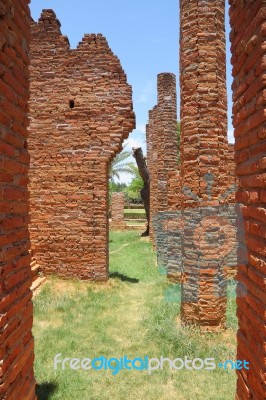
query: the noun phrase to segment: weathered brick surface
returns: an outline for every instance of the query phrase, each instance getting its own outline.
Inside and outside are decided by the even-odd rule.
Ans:
[[[238,298],[238,316],[239,322],[237,359],[245,359],[250,362],[250,371],[238,371],[237,398],[241,400],[258,400],[266,398],[266,307],[266,264],[265,260],[266,252],[266,198],[265,194],[266,160],[265,108],[266,96],[265,72],[266,62],[265,42],[266,30],[266,5],[264,0],[230,0],[231,41],[233,72],[234,81],[233,86],[233,122],[235,130],[236,172],[239,179],[239,189],[237,193],[237,200],[243,203],[243,211],[245,219],[245,239],[248,249],[248,266],[239,265],[237,279],[246,287],[247,295]]]
[[[134,127],[134,114],[132,110],[132,92],[118,59],[111,51],[105,38],[101,35],[85,35],[76,49],[70,49],[68,39],[60,33],[60,24],[52,10],[44,10],[38,23],[32,23],[30,125],[29,150],[31,154],[30,183],[31,222],[30,229],[33,254],[44,273],[53,273],[65,277],[78,277],[83,279],[106,280],[108,272],[108,235],[107,202],[108,166],[111,160],[122,148],[122,142]]]
[[[157,197],[158,189],[158,176],[157,163],[158,157],[157,130],[158,126],[157,121],[157,105],[149,112],[149,122],[146,127],[147,156],[147,164],[150,176],[150,238],[154,246],[155,244],[155,227],[156,223],[155,220],[157,215],[158,209],[158,195]]]
[[[158,103],[149,114],[149,122],[147,126],[147,160],[151,183],[150,190],[150,220],[151,238],[154,243],[161,243],[164,239],[164,232],[162,236],[157,228],[158,224],[157,219],[160,213],[164,213],[169,209],[169,205],[174,202],[173,198],[174,190],[173,173],[176,174],[177,166],[177,135],[176,131],[177,121],[176,78],[174,74],[168,73],[163,73],[158,75],[157,81],[158,93]],[[166,254],[168,248],[160,245],[161,248],[164,247],[166,251],[161,262],[167,262]],[[168,184],[172,178],[172,184]]]
[[[114,193],[112,194],[111,215],[111,228],[114,229],[122,230],[126,228],[126,222],[125,224],[124,214],[125,198],[124,193],[120,192],[118,193]]]
[[[228,148],[228,150],[226,162],[228,178],[228,182],[227,184],[228,188],[232,187],[234,185],[238,185],[238,180],[236,176],[236,173],[235,168],[236,170],[235,156],[234,145],[229,143]],[[233,193],[232,198],[233,202],[235,199],[235,193]]]
[[[235,173],[236,166],[235,161],[235,153],[233,144],[229,144],[225,161],[225,164],[227,168],[227,175],[226,188],[224,194],[222,195],[226,201],[226,204],[228,204],[228,211],[233,210],[233,204],[237,204],[236,199],[236,192],[238,185],[238,179]],[[237,252],[233,251],[227,258],[230,264],[224,267],[225,275],[230,279],[235,279],[237,274],[237,268],[238,264],[237,257]],[[232,230],[230,235],[228,235],[228,240],[233,248],[237,249],[238,245],[237,234],[237,228]],[[227,217],[230,222],[232,226],[236,226],[236,222],[238,224],[235,217],[236,217],[234,210],[233,214],[228,213]],[[243,221],[242,222],[239,227],[239,228],[243,229]],[[243,216],[240,218],[243,220]]]
[[[27,148],[27,132],[28,120],[27,116],[29,91],[28,77],[30,24],[28,2],[27,0],[0,0],[0,102],[1,106],[0,115],[0,244],[1,248],[0,255],[0,398],[8,400],[35,400],[35,381],[33,375],[33,338],[31,333],[32,323],[32,306],[30,257],[29,252],[30,244],[27,226],[29,209],[27,184],[28,180],[29,155]]]
[[[158,126],[157,130],[158,162],[157,160],[158,182],[158,212],[168,210],[168,195],[169,187],[168,182],[169,178],[169,174],[177,169],[177,134],[176,130],[177,124],[177,109],[176,86],[176,75],[169,73],[162,73],[158,75],[157,83],[158,91],[157,116],[157,122]]]
[[[182,264],[184,275],[181,312],[183,322],[199,324],[203,329],[216,330],[225,327],[225,319],[226,301],[225,294],[226,286],[224,276],[223,255],[221,249],[220,223],[217,217],[210,217],[220,205],[226,203],[220,198],[227,188],[227,167],[225,161],[228,153],[227,134],[227,114],[225,44],[224,15],[224,0],[208,2],[202,0],[180,1],[181,28],[180,53],[181,71],[180,75],[181,91],[181,119],[182,123],[181,162],[181,174],[183,221],[184,225],[183,231]],[[212,236],[217,238],[211,246],[204,236],[210,227]]]

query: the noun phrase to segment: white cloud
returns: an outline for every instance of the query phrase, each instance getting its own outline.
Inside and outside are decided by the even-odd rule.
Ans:
[[[124,144],[124,149],[128,150],[128,151],[132,149],[133,147],[135,148],[142,147],[143,143],[142,145],[141,141],[133,138],[129,138],[129,140],[128,138]]]
[[[235,142],[234,133],[234,129],[232,129],[228,131],[227,135],[229,143],[233,143]]]
[[[125,173],[121,173],[119,174],[120,176],[120,180],[114,180],[117,182],[122,183],[129,184],[132,180],[133,179],[131,175]]]
[[[144,134],[146,134],[146,124],[139,124],[136,126],[136,130],[141,133]]]
[[[150,98],[152,94],[153,96],[155,92],[156,94],[156,82],[151,80],[150,80],[148,81],[147,81],[143,88],[138,101],[141,103],[146,103]]]

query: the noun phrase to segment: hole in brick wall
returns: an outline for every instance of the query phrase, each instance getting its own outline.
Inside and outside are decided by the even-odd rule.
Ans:
[[[72,110],[75,106],[75,104],[74,100],[70,100],[69,102],[69,106]]]

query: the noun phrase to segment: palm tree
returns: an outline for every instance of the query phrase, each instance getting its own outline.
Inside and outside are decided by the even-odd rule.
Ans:
[[[131,170],[131,174],[133,177],[132,181],[129,184],[125,190],[125,192],[130,200],[141,200],[140,193],[140,192],[143,188],[143,180],[140,175],[139,172],[138,167],[133,163],[129,163],[127,167]]]
[[[109,176],[110,182],[114,183],[115,178],[116,178],[120,181],[120,174],[122,173],[126,173],[134,176],[136,174],[135,173],[129,163],[125,162],[127,158],[131,156],[131,152],[127,151],[122,151],[121,153],[116,156],[113,160],[110,165],[109,172]]]

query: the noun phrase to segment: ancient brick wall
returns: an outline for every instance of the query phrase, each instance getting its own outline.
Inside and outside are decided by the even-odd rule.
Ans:
[[[112,194],[111,215],[111,228],[116,229],[124,229],[126,228],[126,224],[124,218],[124,214],[125,198],[124,193],[120,192],[118,193],[114,193]]]
[[[184,273],[184,284],[182,290],[182,318],[185,323],[194,323],[200,325],[203,329],[216,330],[225,326],[226,293],[223,266],[227,262],[223,261],[222,240],[220,231],[221,219],[227,215],[217,216],[216,211],[220,205],[227,204],[221,197],[227,187],[227,167],[225,162],[228,152],[227,135],[227,109],[224,14],[224,1],[181,0],[180,5],[181,26],[180,53],[181,112],[182,130],[181,157],[181,181],[183,196],[182,201],[184,230],[183,231],[183,244],[182,265]],[[205,234],[211,235],[212,239],[206,241]],[[207,232],[211,226],[213,231]]]
[[[132,110],[132,92],[118,59],[111,51],[105,38],[101,35],[85,35],[76,49],[70,49],[68,39],[60,33],[60,24],[52,10],[44,10],[38,22],[32,24],[30,124],[29,150],[31,154],[30,183],[31,223],[30,229],[33,254],[44,273],[53,273],[65,277],[78,277],[83,279],[106,280],[108,272],[108,207],[107,200],[108,166],[111,160],[122,148],[122,142],[134,127],[134,114]]]
[[[0,356],[0,399],[14,399],[35,400],[35,382],[33,374],[33,338],[31,333],[32,323],[32,305],[30,257],[29,252],[30,245],[28,227],[28,213],[29,209],[27,184],[28,180],[29,155],[27,148],[27,128],[28,124],[27,113],[27,103],[29,95],[28,78],[30,22],[28,0],[0,0],[0,101],[1,105],[0,114],[0,243],[1,247],[0,256]]]
[[[250,362],[250,371],[238,371],[237,398],[241,400],[258,400],[266,398],[266,316],[265,312],[266,296],[265,284],[266,280],[266,249],[266,193],[265,189],[266,167],[265,92],[265,67],[266,6],[265,1],[260,0],[250,1],[230,0],[231,41],[233,72],[234,81],[233,86],[233,121],[235,132],[236,171],[239,181],[239,188],[237,194],[238,201],[243,203],[243,210],[245,221],[245,239],[241,245],[247,244],[248,252],[248,265],[239,265],[237,278],[245,289],[244,294],[237,299],[239,325],[237,359],[245,359]]]

